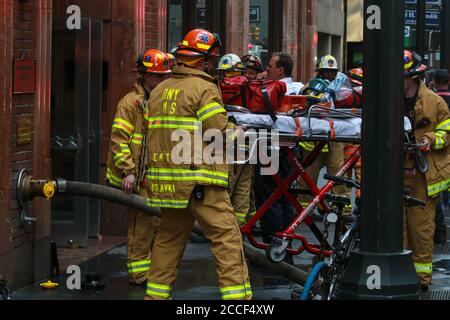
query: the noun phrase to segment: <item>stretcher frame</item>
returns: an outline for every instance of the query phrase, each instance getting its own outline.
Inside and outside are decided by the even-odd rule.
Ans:
[[[323,239],[322,233],[310,216],[320,204],[324,215],[331,211],[331,205],[325,200],[336,183],[330,180],[321,190],[305,170],[318,158],[325,146],[331,142],[343,142],[355,144],[361,144],[361,137],[344,137],[334,138],[330,135],[313,135],[311,128],[311,117],[318,117],[336,118],[361,117],[359,113],[354,110],[347,111],[341,110],[332,110],[319,106],[314,106],[306,110],[301,110],[302,115],[307,113],[310,132],[305,132],[301,138],[291,134],[277,133],[271,133],[264,137],[258,137],[250,148],[250,154],[254,153],[257,142],[263,139],[270,139],[274,134],[279,136],[279,147],[287,151],[289,160],[294,166],[294,171],[284,180],[278,173],[272,176],[277,186],[276,190],[265,202],[241,229],[242,235],[246,237],[254,247],[265,250],[275,250],[275,253],[281,256],[285,253],[292,255],[298,255],[306,251],[311,254],[329,256],[333,253],[327,239]],[[255,240],[254,227],[259,219],[265,214],[275,202],[284,195],[294,207],[297,216],[284,231],[269,234],[280,240],[268,244]],[[300,178],[303,179],[312,194],[313,198],[305,208],[298,202],[297,197],[290,192],[291,185]],[[342,177],[355,166],[361,157],[361,147],[359,147],[345,163],[335,176]],[[319,142],[312,152],[301,162],[295,153],[295,149],[300,148],[299,142]],[[306,223],[320,244],[312,244],[304,236],[297,234],[296,230],[302,223]],[[297,248],[289,248],[289,242],[295,239],[300,241],[301,245]]]

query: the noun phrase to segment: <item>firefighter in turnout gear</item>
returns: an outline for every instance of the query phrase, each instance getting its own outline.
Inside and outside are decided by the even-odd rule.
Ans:
[[[148,206],[161,207],[162,219],[157,231],[153,248],[153,263],[149,274],[145,299],[151,300],[171,299],[173,282],[176,280],[179,264],[195,221],[199,223],[205,236],[209,240],[217,269],[221,298],[228,300],[234,299],[239,300],[251,299],[252,295],[247,267],[243,250],[243,242],[239,227],[235,219],[228,192],[228,165],[224,162],[225,153],[217,150],[214,156],[215,161],[205,154],[206,143],[202,141],[203,132],[213,129],[222,136],[228,127],[228,117],[223,105],[219,90],[212,77],[219,56],[220,40],[218,36],[202,29],[196,29],[189,32],[179,45],[175,55],[178,60],[178,66],[174,68],[172,77],[164,82],[153,91],[149,99],[148,160]],[[179,136],[179,141],[173,141],[173,136]]]
[[[235,216],[241,226],[246,223],[248,218],[256,211],[251,209],[252,187],[253,173],[254,169],[253,165],[247,164],[241,164],[239,165],[230,165],[229,172],[229,190],[231,203],[233,207]],[[226,54],[220,58],[217,69],[219,72],[221,81],[225,81],[228,79],[241,76],[242,77],[245,70],[245,66],[239,57],[234,54]],[[240,145],[239,148],[248,149],[248,145]]]
[[[337,61],[333,56],[328,55],[319,59],[316,68],[317,77],[309,82],[302,90],[305,95],[309,92],[308,88],[313,85],[311,84],[323,82],[327,85],[319,88],[323,89],[327,94],[332,93],[334,94],[349,79],[344,74],[340,73]],[[326,167],[328,173],[334,175],[341,169],[344,163],[344,145],[341,143],[330,143],[331,149],[327,146],[325,146],[320,155],[309,168],[306,170],[314,182],[318,181],[319,175],[322,168]],[[305,158],[315,149],[316,145],[315,143],[307,142],[299,143],[303,150],[303,155]],[[333,193],[343,195],[348,193],[347,188],[341,185],[333,188]],[[311,196],[300,196],[299,198],[302,206],[306,207],[311,200]],[[347,207],[344,210],[344,215],[348,217],[351,215],[351,208]],[[301,178],[299,182],[302,189],[307,189],[306,183]]]
[[[405,209],[404,240],[404,247],[413,250],[413,261],[423,289],[427,290],[432,281],[432,271],[433,238],[435,227],[435,215],[440,193],[450,188],[450,161],[449,156],[450,134],[450,113],[444,100],[426,87],[419,77],[427,70],[420,56],[413,52],[405,50],[404,59],[405,86],[404,90],[405,96],[405,111],[412,124],[415,141],[424,145],[425,155],[418,157],[416,153],[407,153],[405,161],[405,187],[410,189],[410,196],[426,201],[426,206],[422,208],[414,207]]]
[[[106,179],[111,186],[122,189],[129,193],[134,193],[145,196],[145,164],[147,120],[148,112],[146,103],[152,90],[163,80],[169,76],[171,72],[169,58],[165,53],[155,49],[150,49],[139,56],[136,62],[139,77],[134,86],[133,90],[124,97],[118,104],[112,128]],[[153,241],[155,228],[158,222],[156,218],[131,207],[128,211],[128,259],[127,264],[130,283],[139,284],[145,283],[151,263],[151,246]]]

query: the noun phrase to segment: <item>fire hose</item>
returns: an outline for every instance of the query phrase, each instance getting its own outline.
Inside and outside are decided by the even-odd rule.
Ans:
[[[69,181],[60,178],[53,180],[33,179],[24,168],[19,174],[17,185],[17,195],[19,204],[22,209],[21,220],[25,223],[31,223],[35,221],[35,218],[28,216],[26,211],[27,203],[31,201],[35,198],[45,198],[49,200],[55,196],[62,195],[66,195],[86,197],[109,201],[138,209],[153,216],[161,217],[160,209],[147,206],[145,198],[134,194],[128,194],[118,189],[110,187],[94,184],[81,182]],[[266,255],[244,242],[245,255],[251,264],[273,271],[291,281],[303,286],[308,277],[308,273],[296,267],[283,262],[281,263],[273,263],[266,259]],[[198,234],[203,234],[197,223],[192,231]]]

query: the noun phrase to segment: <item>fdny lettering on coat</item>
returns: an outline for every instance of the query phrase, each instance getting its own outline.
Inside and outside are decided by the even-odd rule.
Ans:
[[[164,90],[162,95],[163,111],[163,115],[175,115],[176,113],[177,101],[179,94],[181,91],[181,89],[171,88],[169,88]]]

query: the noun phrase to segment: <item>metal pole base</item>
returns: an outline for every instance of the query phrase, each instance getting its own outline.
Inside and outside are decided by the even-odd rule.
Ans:
[[[339,300],[419,300],[420,288],[419,280],[414,267],[412,259],[412,253],[409,251],[391,254],[380,254],[357,251],[351,254],[341,285],[340,291],[338,297]]]

